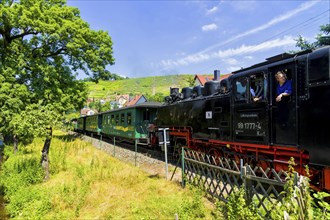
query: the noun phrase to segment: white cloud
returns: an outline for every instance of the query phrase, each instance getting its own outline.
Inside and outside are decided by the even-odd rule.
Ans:
[[[219,50],[215,52],[209,53],[201,53],[187,56],[183,58],[176,60],[162,60],[160,65],[166,68],[176,66],[186,66],[195,63],[200,63],[212,59],[216,59],[220,58],[223,59],[227,59],[228,62],[232,62],[233,66],[237,64],[233,56],[237,56],[246,55],[245,57],[251,54],[275,48],[291,46],[295,45],[296,41],[295,41],[293,36],[286,36],[284,37],[269,41],[264,42],[256,45],[244,45],[244,44],[237,48],[232,48],[224,50]]]
[[[253,56],[245,56],[244,59],[248,60],[252,60],[253,58]]]
[[[319,2],[319,0],[315,0],[317,1],[312,1],[306,2],[300,5],[300,6],[293,10],[274,18],[268,22],[260,26],[242,33],[235,36],[227,40],[217,44],[211,46],[198,53],[204,53],[211,50],[229,43],[240,38],[257,33],[270,27],[278,23],[286,20],[289,19],[295,15],[310,8]]]
[[[229,58],[227,59],[223,59],[223,60],[226,64],[233,65],[237,65],[239,63],[238,60],[237,60],[233,58]]]
[[[214,6],[214,7],[206,11],[206,15],[209,15],[214,13],[218,11],[218,7],[216,6]]]
[[[212,23],[213,24],[210,24],[202,26],[202,31],[209,31],[216,30],[218,28],[216,24]]]
[[[230,73],[238,70],[242,68],[243,67],[237,66],[231,66],[227,68],[226,67],[226,71]]]

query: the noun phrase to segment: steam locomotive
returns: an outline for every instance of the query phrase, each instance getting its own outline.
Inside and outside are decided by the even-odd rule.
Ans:
[[[161,105],[157,104],[137,106],[114,110],[94,116],[89,116],[78,119],[77,130],[83,132],[89,127],[90,132],[113,136],[120,136],[131,140],[145,138],[141,143],[154,147],[158,147],[158,142],[162,138],[159,131],[167,127],[171,147],[179,149],[183,146],[209,154],[233,159],[238,163],[242,159],[247,163],[265,167],[271,167],[278,171],[287,170],[289,158],[294,157],[297,165],[295,169],[302,174],[306,174],[305,165],[309,165],[309,171],[313,185],[321,189],[330,190],[330,132],[327,128],[330,124],[330,70],[329,66],[330,56],[330,47],[324,47],[314,50],[309,50],[294,54],[285,53],[265,59],[266,61],[232,73],[228,78],[206,82],[204,86],[186,87],[179,92],[179,88],[171,88],[169,96],[165,97],[165,103]],[[277,82],[274,75],[279,71],[285,73],[292,86],[292,93],[280,102],[276,102],[276,92]],[[215,71],[215,76],[219,75],[219,71]],[[144,133],[140,137],[138,133]]]
[[[329,59],[330,47],[325,47],[310,51],[306,51],[294,54],[285,53],[266,59],[266,61],[232,73],[229,77],[220,81],[210,81],[205,83],[204,87],[198,86],[191,88],[183,88],[180,94],[177,88],[171,88],[171,94],[165,99],[167,104],[158,108],[155,122],[158,128],[170,128],[169,135],[173,146],[183,146],[219,156],[231,158],[238,162],[241,158],[248,163],[266,167],[271,167],[278,171],[282,169],[286,171],[290,157],[295,157],[296,169],[300,174],[305,174],[305,165],[308,165],[313,184],[322,189],[330,190],[330,121],[330,78]],[[274,75],[279,71],[285,73],[292,86],[292,94],[287,97],[283,97],[281,102],[276,102],[276,92],[277,82]],[[259,97],[256,102],[255,96]]]

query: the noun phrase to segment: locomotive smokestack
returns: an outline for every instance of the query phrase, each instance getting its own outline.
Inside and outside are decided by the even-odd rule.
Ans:
[[[220,79],[220,70],[214,70],[214,79],[212,80],[216,81],[219,81]]]

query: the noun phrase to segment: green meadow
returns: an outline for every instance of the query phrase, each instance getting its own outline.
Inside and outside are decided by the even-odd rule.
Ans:
[[[171,182],[159,177],[153,177],[133,165],[122,162],[95,148],[89,143],[59,132],[52,140],[50,155],[51,178],[47,181],[43,180],[44,174],[40,164],[40,152],[43,141],[38,139],[28,146],[21,146],[18,154],[12,154],[12,146],[5,146],[5,158],[0,175],[0,187],[5,194],[5,199],[10,203],[6,203],[6,209],[12,219],[174,219],[176,215],[181,219],[222,219],[221,213],[213,204],[206,200],[200,191],[188,187],[183,189],[177,183]]]

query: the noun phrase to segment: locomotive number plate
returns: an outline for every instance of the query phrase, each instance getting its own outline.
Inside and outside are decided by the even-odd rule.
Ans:
[[[206,111],[206,119],[212,119],[212,111]]]

